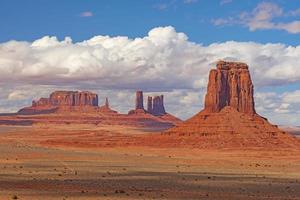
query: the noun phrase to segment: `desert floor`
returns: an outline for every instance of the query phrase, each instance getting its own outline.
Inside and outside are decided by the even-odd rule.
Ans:
[[[41,125],[27,126],[0,126],[0,199],[86,199],[190,199],[226,199],[230,200],[239,199],[300,199],[300,152],[296,150],[292,151],[275,149],[271,150],[240,150],[228,149],[212,150],[177,148],[130,147],[98,147],[80,144],[80,140],[97,143],[105,136],[110,137],[117,134],[121,140],[123,136],[145,134],[148,130],[117,126],[113,128],[106,126],[84,125],[51,125],[45,126]],[[72,140],[74,145],[50,145],[44,142],[52,139],[61,140]]]

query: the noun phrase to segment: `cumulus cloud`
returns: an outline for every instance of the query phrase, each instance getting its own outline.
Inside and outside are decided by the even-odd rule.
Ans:
[[[239,16],[223,18],[212,19],[212,23],[217,26],[231,25],[238,24],[248,27],[250,31],[263,30],[283,30],[288,32],[294,34],[300,33],[300,20],[293,20],[287,21],[282,19],[283,17],[292,16],[297,16],[299,13],[299,9],[291,11],[285,13],[283,9],[278,5],[274,3],[270,2],[260,2],[251,12],[243,11]],[[278,21],[280,18],[282,22]]]
[[[255,96],[256,104],[256,108],[259,113],[266,116],[273,122],[279,124],[290,124],[299,125],[300,115],[300,90],[297,90],[293,91],[280,93],[272,92],[257,92]]]
[[[53,36],[46,36],[32,42],[20,41],[10,41],[0,44],[0,86],[2,94],[0,104],[1,109],[16,111],[21,106],[30,104],[31,99],[49,95],[50,91],[58,89],[89,90],[99,93],[100,98],[111,97],[112,105],[120,111],[125,112],[133,106],[134,90],[141,89],[150,94],[154,93],[159,94],[163,92],[166,96],[166,105],[169,111],[183,118],[187,118],[201,109],[209,71],[219,59],[242,61],[249,64],[255,88],[278,85],[296,84],[300,82],[300,46],[287,46],[283,44],[263,44],[252,42],[238,42],[230,41],[222,43],[216,43],[206,46],[189,41],[187,35],[176,31],[173,27],[158,27],[150,30],[147,36],[140,38],[129,38],[125,36],[112,37],[108,36],[96,36],[84,41],[74,43],[70,37],[60,40]],[[284,94],[276,95],[264,99],[273,99],[273,103],[279,101],[271,109],[274,114],[277,108],[291,112],[295,103],[286,100],[292,98],[288,96],[276,100],[277,96]],[[266,110],[273,104],[258,100],[257,106]]]
[[[192,89],[205,87],[209,70],[219,59],[236,60],[243,61],[249,64],[256,84],[261,86],[292,83],[300,80],[300,68],[295,66],[300,66],[300,46],[288,46],[281,44],[262,44],[251,42],[237,42],[231,41],[223,43],[216,43],[206,46],[190,42],[184,33],[176,32],[173,27],[159,27],[151,30],[146,37],[132,39],[125,37],[96,36],[90,39],[74,44],[69,36],[60,42],[55,36],[46,36],[30,43],[13,41],[0,44],[0,70],[1,74],[0,84],[4,84],[16,82],[21,83],[45,85],[87,85],[107,89],[142,89],[166,91],[170,89]]]

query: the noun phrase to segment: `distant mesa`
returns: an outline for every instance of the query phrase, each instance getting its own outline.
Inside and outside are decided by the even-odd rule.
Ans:
[[[96,108],[98,107],[98,95],[94,93],[86,91],[78,92],[80,91],[56,91],[52,93],[51,93],[49,97],[50,98],[40,98],[39,100],[35,101],[35,99],[32,103],[32,106],[24,108],[18,111],[19,114],[41,114],[52,113],[59,110],[66,110],[68,111],[74,109],[78,109],[87,107]]]
[[[30,124],[41,123],[45,124],[49,123],[58,124],[95,124],[118,125],[126,125],[142,127],[153,127],[157,130],[163,130],[172,127],[176,124],[181,122],[181,120],[165,112],[163,105],[163,98],[161,95],[154,103],[153,110],[150,114],[144,109],[143,102],[143,91],[136,91],[136,102],[135,109],[127,114],[121,114],[116,111],[111,109],[108,98],[104,99],[103,105],[98,106],[99,99],[97,94],[87,91],[56,91],[51,93],[48,98],[42,98],[33,101],[31,106],[20,109],[17,114],[10,117],[5,115],[0,116],[0,124]]]
[[[147,110],[144,109],[143,101],[144,102],[143,96],[143,92],[141,91],[136,91],[135,109],[130,111],[129,110],[129,114],[138,114],[142,113],[145,114],[147,113],[156,116],[162,116],[166,114],[167,114],[164,107],[164,97],[163,95],[151,97],[152,96],[148,96],[147,101]]]
[[[110,113],[117,113],[117,111],[112,110],[110,107],[108,97],[106,97],[105,100],[104,105],[99,107],[99,112]]]
[[[166,112],[164,106],[164,97],[163,95],[159,95],[161,96],[148,97],[148,112],[156,116],[160,116],[166,114]]]

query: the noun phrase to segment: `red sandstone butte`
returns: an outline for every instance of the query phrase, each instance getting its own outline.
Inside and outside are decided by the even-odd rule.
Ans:
[[[178,146],[176,145],[191,146],[201,148],[220,148],[261,147],[265,148],[290,147],[294,148],[299,147],[299,140],[293,136],[281,130],[276,126],[269,123],[266,118],[262,117],[255,112],[253,96],[253,86],[247,64],[242,63],[219,61],[217,64],[217,68],[210,71],[206,97],[205,100],[205,108],[193,117],[182,123],[162,133],[161,138],[153,142],[160,143],[163,147],[165,142],[170,146]],[[149,139],[147,142],[151,142]]]
[[[153,107],[153,102],[152,97],[148,96],[147,103],[147,111],[148,113],[152,113]]]
[[[165,96],[161,95],[160,96],[148,97],[148,104],[147,109],[148,107],[147,111],[151,114],[156,116],[160,116],[166,114],[166,112],[164,106],[164,97]]]
[[[207,89],[207,93],[205,97],[205,110],[209,112],[219,112],[223,107],[229,106],[235,109],[240,112],[251,114],[255,114],[254,102],[253,93],[253,86],[247,64],[235,62],[231,62],[219,61],[217,64],[217,69],[211,69],[209,76],[209,80]]]

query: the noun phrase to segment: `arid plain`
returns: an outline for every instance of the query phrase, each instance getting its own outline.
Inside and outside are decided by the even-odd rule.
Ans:
[[[137,147],[133,146],[119,147],[113,145],[113,138],[118,139],[143,134],[149,134],[148,130],[138,129],[133,127],[117,126],[112,130],[106,126],[92,125],[35,125],[27,127],[11,126],[1,126],[0,169],[1,169],[0,194],[0,199],[11,199],[15,197],[19,199],[300,199],[300,160],[299,151],[293,151],[281,149],[263,150],[215,149],[179,148]],[[72,141],[74,145],[49,145],[49,140],[63,141],[67,138]],[[108,147],[97,147],[97,143],[102,146],[107,145]],[[93,141],[86,138],[94,138]],[[115,147],[109,147],[110,144]]]

